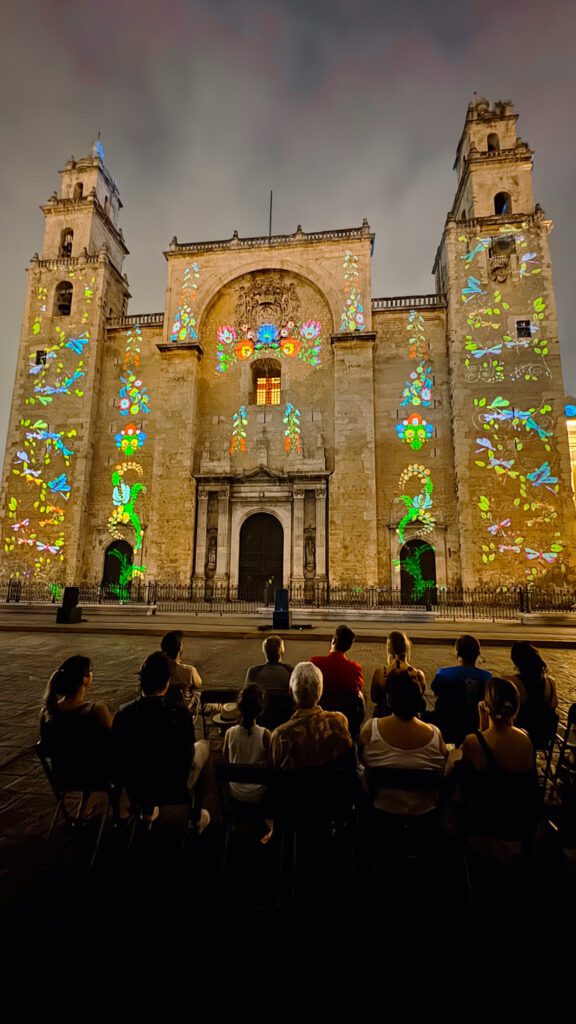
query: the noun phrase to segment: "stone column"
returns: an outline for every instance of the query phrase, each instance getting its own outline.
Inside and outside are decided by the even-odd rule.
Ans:
[[[207,525],[208,493],[203,491],[198,493],[197,512],[197,528],[196,539],[195,570],[193,580],[194,584],[204,584],[205,578],[206,545],[207,537]]]
[[[334,468],[330,485],[330,579],[332,584],[372,586],[378,583],[378,541],[377,532],[376,453],[373,352],[376,338],[375,333],[338,334],[332,337],[334,385]]]
[[[220,583],[227,583],[229,576],[228,572],[229,558],[229,524],[230,502],[230,489],[227,487],[219,492],[218,501],[218,522],[217,545],[217,558],[215,582]]]
[[[319,488],[315,490],[316,506],[316,580],[323,582],[326,578],[326,510],[325,506],[326,498],[326,492],[325,488]]]
[[[295,491],[293,495],[293,528],[292,551],[293,555],[292,562],[292,582],[298,584],[303,583],[304,577],[304,507],[305,493],[302,491]]]

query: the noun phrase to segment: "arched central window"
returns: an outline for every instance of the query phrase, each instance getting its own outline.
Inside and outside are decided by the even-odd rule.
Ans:
[[[254,404],[259,405],[279,405],[281,401],[281,370],[280,363],[273,359],[261,359],[252,364]]]
[[[82,182],[77,182],[74,187],[73,198],[76,202],[83,198],[83,186]]]

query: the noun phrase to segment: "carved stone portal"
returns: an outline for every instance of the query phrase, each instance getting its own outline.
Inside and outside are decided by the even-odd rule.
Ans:
[[[254,273],[251,285],[240,287],[235,308],[235,319],[238,325],[246,324],[253,327],[269,321],[279,323],[283,323],[290,319],[297,320],[299,316],[301,303],[297,293],[296,285],[292,282],[287,282],[280,274]]]

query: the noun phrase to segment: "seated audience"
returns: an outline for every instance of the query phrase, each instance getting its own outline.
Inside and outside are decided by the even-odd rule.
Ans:
[[[319,668],[323,677],[322,707],[327,710],[341,712],[346,715],[352,736],[356,736],[365,715],[365,703],[363,693],[364,680],[361,664],[347,657],[346,652],[350,650],[355,638],[354,632],[347,625],[340,625],[335,630],[328,655],[311,657],[311,663]]]
[[[423,695],[425,691],[426,683],[424,672],[410,665],[411,645],[409,638],[402,632],[394,630],[389,633],[387,640],[387,659],[384,667],[376,669],[373,675],[371,685],[371,698],[375,705],[374,713],[375,717],[383,717],[391,713],[388,703],[387,690],[392,673],[408,671],[417,681]],[[423,700],[420,704],[425,707]]]
[[[166,702],[172,671],[170,660],[164,652],[156,651],[146,658],[140,670],[141,696],[118,710],[113,723],[113,733],[116,779],[125,788],[131,805],[141,808],[146,815],[155,818],[161,805],[187,802],[209,757],[209,746],[206,740],[195,741],[193,720],[184,705]],[[209,822],[209,812],[202,810],[200,821],[200,830]]]
[[[68,659],[51,675],[44,697],[40,718],[40,735],[51,761],[55,779],[63,788],[87,791],[105,791],[111,779],[110,744],[112,718],[107,707],[93,702],[89,698],[94,676],[90,659],[76,654]]]
[[[480,654],[480,644],[474,636],[462,635],[456,640],[455,649],[458,665],[442,668],[438,670],[432,683],[431,688],[436,697],[433,720],[439,727],[445,741],[460,746],[467,734],[478,729],[478,703],[484,698],[485,686],[492,674],[475,666]]]
[[[231,764],[256,765],[266,765],[270,748],[270,731],[255,722],[264,707],[264,692],[261,687],[254,683],[247,683],[239,694],[238,705],[241,717],[240,724],[233,726],[227,730],[224,739],[223,754],[226,761]],[[230,782],[230,791],[235,800],[248,803],[260,803],[265,800],[267,792],[266,787],[257,784]],[[266,819],[269,831],[261,840],[264,844],[271,838],[273,827],[272,820]]]
[[[528,640],[513,643],[511,651],[511,659],[518,672],[511,678],[518,689],[520,703],[516,724],[527,731],[536,749],[544,748],[557,729],[556,709],[558,704],[554,679],[549,673],[547,666],[537,649]]]
[[[285,651],[284,639],[277,635],[270,635],[263,640],[262,649],[266,660],[264,664],[251,666],[246,673],[245,683],[256,683],[265,690],[264,704],[258,720],[260,724],[269,729],[273,729],[289,719],[294,709],[290,694],[289,683],[293,667],[282,662]]]
[[[363,726],[359,738],[360,757],[365,767],[388,767],[402,769],[422,769],[444,774],[448,753],[438,726],[420,721],[417,717],[422,695],[419,683],[412,672],[406,669],[392,674],[388,686],[388,700],[391,713],[385,717],[369,719]],[[374,800],[374,804],[378,809],[397,814],[424,814],[436,806],[436,794],[427,790],[412,790],[380,789]]]
[[[181,658],[183,647],[183,631],[176,630],[165,634],[161,641],[161,649],[168,657],[171,668],[171,674],[169,690],[166,698],[168,702],[184,704],[193,716],[197,714],[199,703],[199,691],[202,685],[202,680],[197,670],[194,666],[182,663]]]
[[[290,678],[290,688],[296,709],[290,720],[273,731],[271,739],[271,764],[278,768],[301,768],[325,765],[338,760],[351,752],[353,744],[345,716],[339,712],[325,711],[319,704],[323,687],[322,674],[318,667],[310,662],[302,662],[295,667]]]
[[[527,733],[514,725],[519,706],[519,694],[514,682],[495,676],[487,682],[485,700],[479,703],[480,730],[465,737],[462,749],[461,775],[467,833],[514,839],[523,837],[535,827],[538,809],[538,787],[534,761],[534,747]]]

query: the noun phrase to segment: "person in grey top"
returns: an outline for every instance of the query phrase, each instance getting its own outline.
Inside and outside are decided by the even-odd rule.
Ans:
[[[284,640],[278,635],[273,634],[266,637],[262,645],[262,649],[266,660],[265,664],[255,665],[248,668],[245,679],[245,684],[256,683],[265,691],[265,699],[264,710],[258,718],[258,723],[271,730],[291,718],[294,708],[289,688],[289,682],[293,667],[282,662],[282,658],[285,652]]]

